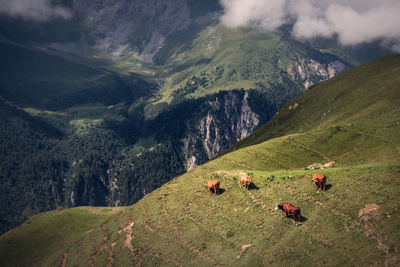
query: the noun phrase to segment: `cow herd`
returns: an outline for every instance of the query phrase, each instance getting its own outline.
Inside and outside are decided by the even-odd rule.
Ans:
[[[284,202],[276,205],[275,210],[281,209],[286,215],[286,219],[289,215],[293,216],[294,220],[300,222],[301,218],[300,208],[299,207],[288,202]],[[314,183],[316,191],[317,189],[325,191],[326,187],[326,176],[323,174],[315,173],[312,179],[312,183]],[[243,186],[248,190],[251,183],[253,177],[243,172],[239,172],[239,185],[240,189]],[[219,180],[209,180],[206,186],[209,190],[210,194],[213,190],[215,195],[219,194],[220,182]]]

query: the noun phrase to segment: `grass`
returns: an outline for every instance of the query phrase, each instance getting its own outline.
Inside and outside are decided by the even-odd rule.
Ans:
[[[2,236],[0,240],[2,247],[1,260],[4,266],[18,266],[27,263],[43,266],[58,264],[63,260],[64,252],[68,252],[68,265],[87,265],[89,261],[102,265],[110,261],[110,253],[115,265],[141,263],[146,266],[155,265],[193,264],[205,266],[214,264],[245,265],[321,265],[359,265],[382,264],[395,258],[400,240],[398,203],[396,197],[400,192],[398,177],[400,170],[400,165],[364,165],[323,170],[328,178],[328,191],[316,192],[310,182],[313,171],[301,169],[284,171],[266,171],[250,169],[254,174],[254,187],[249,191],[239,188],[237,182],[237,170],[215,168],[207,164],[185,175],[170,182],[133,206],[112,211],[100,207],[95,212],[87,207],[67,210],[58,210],[33,217],[22,226]],[[302,222],[298,225],[290,219],[283,218],[282,212],[272,210],[277,202],[289,201],[300,206],[302,210]],[[203,185],[210,176],[219,177],[224,192],[218,196],[208,194]],[[367,204],[373,203],[380,205],[378,210],[358,218],[358,212]],[[128,235],[132,235],[132,250],[124,245]],[[123,230],[130,222],[134,222],[131,233]]]
[[[171,93],[180,87],[185,86],[186,82],[190,80],[192,76],[201,77],[206,77],[208,80],[208,85],[200,88],[194,92],[189,94],[188,97],[196,98],[200,97],[223,90],[243,89],[255,88],[257,82],[282,84],[282,78],[278,72],[286,69],[294,58],[294,56],[304,56],[308,53],[304,49],[293,44],[289,44],[280,38],[278,34],[266,33],[264,34],[247,29],[229,29],[221,25],[210,26],[200,32],[194,39],[189,46],[185,46],[175,49],[176,52],[170,56],[169,63],[164,66],[164,70],[158,74],[165,80],[161,89],[162,98],[157,102],[170,102],[172,99]],[[293,50],[289,52],[285,51],[285,46],[292,46]],[[223,68],[223,72],[218,72],[217,68]],[[281,63],[278,64],[278,57]]]
[[[271,122],[257,132],[233,147],[231,151],[170,181],[160,188],[147,195],[136,204],[122,209],[95,208],[96,212],[89,208],[58,210],[32,217],[28,222],[0,237],[0,262],[5,266],[25,265],[53,266],[64,261],[73,266],[99,265],[194,266],[228,265],[233,266],[262,266],[305,265],[352,266],[381,265],[396,266],[400,264],[400,214],[398,196],[400,192],[400,178],[399,91],[398,83],[400,56],[390,56],[368,64],[316,86],[283,108]],[[300,206],[302,217],[301,224],[283,217],[283,212],[274,210],[275,204],[286,201]],[[311,179],[314,172],[323,172],[327,178],[327,190],[323,192],[315,191]],[[238,187],[238,175],[241,170],[253,174],[253,184],[249,191]],[[204,186],[209,179],[221,180],[221,195],[210,194]],[[332,160],[336,161],[332,168],[320,170],[306,170],[311,163],[324,163]],[[376,204],[378,208],[361,216],[359,211],[369,204]],[[289,111],[288,106],[299,102],[299,108]],[[142,139],[143,144],[152,142]]]
[[[384,57],[364,65],[355,68],[334,78],[316,85],[294,100],[286,104],[270,122],[263,126],[250,137],[232,146],[227,152],[243,147],[259,143],[275,137],[298,133],[313,132],[330,128],[339,132],[349,130],[354,131],[355,136],[364,134],[383,140],[388,144],[400,142],[398,132],[400,93],[398,86],[400,79],[399,73],[400,55]],[[294,103],[298,103],[300,107],[295,110],[288,110]]]
[[[65,113],[61,112],[57,112],[46,110],[41,110],[33,108],[24,108],[23,110],[28,113],[34,116],[39,116],[44,114],[55,115],[59,115],[61,116],[66,115]]]
[[[69,123],[70,125],[74,127],[76,133],[79,134],[85,134],[89,132],[91,128],[92,129],[95,128],[103,122],[103,120],[99,119],[94,120],[82,119],[78,119],[76,120],[71,120]]]
[[[56,265],[61,261],[57,258],[59,253],[63,254],[65,246],[74,246],[77,241],[85,239],[85,235],[92,231],[98,234],[98,229],[100,225],[121,212],[125,209],[123,208],[80,207],[78,208],[56,210],[33,216],[26,221],[18,230],[12,230],[2,236],[1,255],[2,262],[6,262],[11,261],[13,266],[31,265],[31,261],[35,262],[39,258],[43,257],[45,252],[46,257],[41,264],[48,265]],[[23,243],[13,243],[14,239],[23,236]],[[29,260],[25,257],[28,253],[31,257]]]
[[[115,105],[107,106],[100,104],[94,104],[80,105],[69,108],[65,110],[65,114],[68,114],[67,120],[69,121],[69,125],[71,125],[74,129],[77,134],[87,134],[90,130],[95,128],[99,126],[106,120],[119,121],[123,120],[123,116],[122,116],[117,112],[126,107],[121,103]]]

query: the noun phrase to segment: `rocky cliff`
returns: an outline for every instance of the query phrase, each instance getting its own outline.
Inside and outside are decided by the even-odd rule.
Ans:
[[[252,111],[248,101],[249,92],[235,91],[217,96],[212,100],[206,102],[205,105],[207,112],[203,115],[194,128],[183,140],[183,152],[185,156],[187,170],[190,170],[196,166],[214,157],[234,143],[248,136],[260,124],[259,115]]]
[[[76,17],[81,20],[85,28],[94,42],[97,49],[108,53],[112,53],[114,57],[133,57],[145,62],[152,62],[155,54],[162,48],[169,37],[177,32],[187,30],[192,23],[197,24],[205,24],[209,23],[211,18],[207,11],[196,15],[191,7],[191,1],[183,0],[173,0],[169,1],[155,0],[150,1],[132,0],[98,0],[94,1],[80,0],[75,0],[73,4],[73,11]]]
[[[342,62],[338,60],[334,60],[327,63],[321,63],[316,60],[312,59],[306,59],[301,56],[287,68],[287,72],[293,80],[302,84],[306,89],[317,82],[324,80],[329,79],[342,72],[349,68]]]
[[[255,95],[250,96],[248,91],[237,91],[237,90],[219,94],[213,99],[206,102],[201,117],[194,126],[189,127],[188,134],[182,139],[183,143],[183,152],[186,160],[185,165],[187,170],[190,170],[197,165],[201,164],[214,157],[236,142],[246,137],[262,124],[266,123],[284,103],[295,97],[315,83],[329,79],[349,68],[346,64],[338,60],[319,61],[312,58],[296,57],[289,65],[286,70],[286,75],[284,71],[280,74],[288,77],[291,81],[290,83],[280,84],[280,88],[275,88],[273,92],[269,91],[262,93],[263,97],[259,98]],[[249,104],[250,99],[254,106],[268,107],[256,109]]]

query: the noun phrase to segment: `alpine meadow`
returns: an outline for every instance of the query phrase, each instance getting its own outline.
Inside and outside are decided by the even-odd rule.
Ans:
[[[106,0],[32,0],[0,0],[0,258],[1,266],[194,266],[400,266],[400,54],[400,21],[392,15],[400,10],[400,5],[390,0],[374,1],[305,1],[177,0],[172,1]]]

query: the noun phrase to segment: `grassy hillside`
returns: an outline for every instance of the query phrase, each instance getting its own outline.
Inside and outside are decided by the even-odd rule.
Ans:
[[[224,155],[182,176],[172,180],[137,203],[111,216],[91,215],[89,208],[53,211],[32,217],[28,222],[0,237],[0,262],[5,266],[26,265],[51,266],[55,264],[78,265],[168,265],[182,266],[239,265],[257,266],[266,265],[280,266],[284,265],[382,265],[395,266],[400,264],[400,214],[398,196],[400,192],[400,130],[400,90],[399,86],[400,56],[391,56],[374,61],[314,87],[282,109],[270,123],[236,146],[236,151]],[[324,163],[333,160],[337,161],[330,169],[318,170],[328,176],[327,192],[316,192],[310,182],[314,171],[305,168],[312,163]],[[273,210],[276,203],[288,201],[301,207],[302,215],[301,224],[282,217],[282,212]],[[253,185],[249,191],[239,188],[237,178],[240,170],[254,174]],[[219,196],[209,195],[204,185],[209,178],[220,178],[222,190]],[[81,222],[89,221],[88,225],[70,222],[80,214]],[[62,243],[46,241],[56,238],[66,240]]]
[[[341,75],[312,87],[299,97],[285,105],[271,121],[262,127],[250,137],[232,146],[228,152],[233,150],[262,142],[272,138],[292,134],[306,133],[308,135],[317,131],[330,129],[331,131],[350,130],[356,134],[382,141],[395,150],[399,148],[393,145],[400,142],[398,132],[400,113],[398,106],[400,97],[399,85],[400,79],[399,72],[400,56],[396,55],[381,58],[355,68]],[[294,103],[299,106],[293,110]]]
[[[303,83],[292,79],[287,72],[288,67],[302,58],[317,60],[324,64],[338,59],[333,55],[322,53],[292,39],[286,38],[282,33],[264,33],[250,29],[230,29],[220,25],[206,27],[195,36],[191,36],[184,42],[180,41],[172,48],[163,50],[156,56],[168,58],[161,61],[165,65],[159,73],[160,77],[165,79],[162,92],[162,101],[171,101],[186,96],[195,98],[225,90],[256,88],[261,91],[269,89],[271,91],[278,90],[280,86],[290,88],[298,93],[304,89]],[[311,79],[315,83],[320,80],[316,71]],[[164,50],[167,55],[163,54]]]

